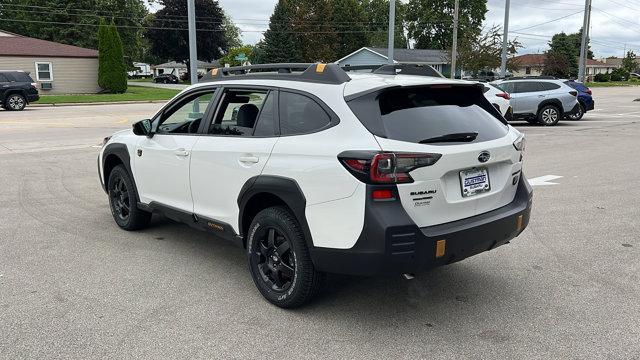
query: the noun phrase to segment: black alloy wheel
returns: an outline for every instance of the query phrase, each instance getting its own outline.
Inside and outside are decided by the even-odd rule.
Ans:
[[[311,300],[318,293],[325,275],[316,270],[311,259],[303,230],[296,218],[287,207],[275,206],[260,211],[253,219],[247,233],[247,254],[249,269],[256,286],[265,299],[273,304],[282,308],[292,308],[300,306]]]
[[[17,94],[12,94],[7,98],[5,103],[5,107],[7,110],[16,111],[20,111],[24,109],[26,105],[26,100],[23,95]]]
[[[291,250],[291,244],[284,234],[280,233],[276,228],[270,227],[268,228],[263,228],[258,236],[255,251],[253,252],[254,258],[254,263],[263,281],[273,290],[277,292],[284,292],[290,288],[295,275],[295,255]]]
[[[119,217],[121,221],[128,222],[131,211],[131,206],[129,194],[129,191],[126,184],[124,180],[121,176],[116,176],[114,181],[112,187],[109,192],[110,200],[114,211],[114,215]]]

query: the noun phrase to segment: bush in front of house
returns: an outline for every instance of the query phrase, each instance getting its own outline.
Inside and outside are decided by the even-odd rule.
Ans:
[[[596,82],[606,82],[610,81],[610,75],[607,73],[599,73],[595,75],[594,80]]]
[[[622,68],[619,68],[612,71],[610,78],[611,81],[626,81],[629,77],[629,72]]]
[[[124,58],[122,41],[113,20],[108,27],[101,18],[100,26],[98,30],[99,54],[98,85],[102,88],[109,92],[116,93],[124,93],[127,89],[127,83],[126,64]]]

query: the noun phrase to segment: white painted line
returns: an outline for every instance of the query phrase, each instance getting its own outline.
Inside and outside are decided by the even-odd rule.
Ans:
[[[552,175],[545,175],[539,177],[528,179],[529,182],[531,186],[542,186],[553,185],[557,185],[558,183],[551,182],[552,180],[556,180],[557,179],[562,178],[562,176]]]

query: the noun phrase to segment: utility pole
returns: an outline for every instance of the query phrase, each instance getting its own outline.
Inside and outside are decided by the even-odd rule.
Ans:
[[[455,79],[456,70],[457,48],[457,42],[458,22],[459,0],[455,0],[453,26],[453,42],[452,46],[451,67],[451,79]]]
[[[186,0],[188,7],[188,24],[189,46],[189,63],[190,79],[192,85],[198,82],[197,73],[197,56],[196,33],[195,10],[195,0]]]
[[[507,53],[508,31],[509,26],[510,4],[510,0],[506,0],[505,7],[504,21],[503,30],[503,40],[502,49],[501,64],[500,73],[502,78],[506,77]]]
[[[588,49],[588,36],[590,20],[591,10],[591,0],[585,0],[585,6],[583,24],[582,33],[581,48],[580,52],[579,65],[578,80],[584,83],[585,79],[585,72],[586,66],[585,66]]]
[[[393,65],[394,61],[394,50],[395,28],[395,0],[389,0],[389,18],[388,41],[388,63]]]

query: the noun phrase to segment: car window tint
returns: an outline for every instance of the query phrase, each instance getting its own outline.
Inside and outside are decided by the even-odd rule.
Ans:
[[[275,126],[274,122],[275,118],[275,97],[276,97],[274,92],[270,92],[265,100],[261,110],[258,117],[254,132],[254,136],[268,136],[275,135]]]
[[[319,104],[309,97],[299,94],[287,92],[281,92],[279,101],[280,117],[280,128],[281,134],[286,135],[309,133],[320,130],[330,125],[331,120],[329,116]]]
[[[14,72],[10,74],[13,78],[14,81],[19,82],[26,82],[30,83],[33,82],[33,81],[30,76],[25,73],[21,72]]]
[[[507,92],[508,93],[513,93],[515,92],[514,88],[514,84],[511,82],[506,82],[495,85],[495,86],[500,89]]]
[[[183,104],[173,108],[162,115],[156,133],[161,134],[196,133],[206,110],[213,97],[215,90],[211,90],[210,92],[202,93],[180,100],[185,101]]]
[[[527,93],[532,92],[543,91],[543,89],[540,83],[538,82],[520,82],[516,83],[516,88],[518,93]]]
[[[548,82],[547,82],[540,83],[540,84],[545,92],[546,91],[555,90],[560,88],[560,85],[553,83]]]
[[[9,80],[2,74],[0,74],[0,82],[9,82]]]
[[[267,95],[267,90],[230,89],[226,89],[222,97],[215,118],[210,127],[208,133],[213,135],[232,136],[252,136],[256,125],[259,113],[265,102]]]

